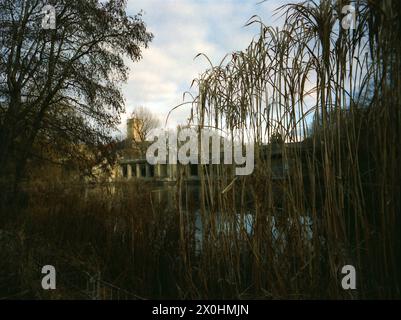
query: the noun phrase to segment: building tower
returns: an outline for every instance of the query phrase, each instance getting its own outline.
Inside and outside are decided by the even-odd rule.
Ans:
[[[141,120],[140,120],[136,118],[132,118],[127,120],[127,137],[129,140],[133,140],[137,142],[141,141],[140,131],[141,127]]]

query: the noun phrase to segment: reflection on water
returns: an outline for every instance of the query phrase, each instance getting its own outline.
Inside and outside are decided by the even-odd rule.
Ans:
[[[299,217],[298,221],[289,217],[279,224],[277,219],[273,216],[268,216],[265,222],[265,226],[271,230],[271,238],[278,253],[282,253],[285,250],[289,233],[299,229],[302,235],[302,239],[307,243],[311,241],[313,237],[313,223],[310,215],[306,214]],[[252,209],[248,209],[245,213],[236,213],[234,217],[231,215],[225,215],[219,212],[213,212],[216,234],[220,236],[229,238],[233,236],[237,239],[242,239],[241,234],[249,240],[253,237],[255,230],[255,213]],[[182,201],[183,213],[187,216],[194,215],[192,219],[186,221],[194,221],[195,252],[198,253],[202,250],[204,240],[208,235],[206,233],[205,223],[210,223],[211,213],[208,209],[203,215],[200,208],[200,190],[199,186],[188,186],[185,190],[181,199]],[[173,186],[169,187],[164,187],[156,188],[152,191],[156,200],[162,203],[167,203],[170,210],[175,208],[176,187]]]

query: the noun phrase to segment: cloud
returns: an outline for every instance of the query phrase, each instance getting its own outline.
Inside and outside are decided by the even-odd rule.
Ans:
[[[128,64],[131,70],[128,82],[123,87],[123,91],[126,98],[127,113],[122,117],[120,128],[124,133],[126,119],[135,107],[141,105],[145,106],[153,112],[164,122],[169,111],[182,102],[183,93],[190,88],[193,79],[206,70],[209,66],[206,59],[193,59],[199,53],[205,53],[216,65],[227,53],[245,49],[252,39],[258,33],[258,26],[243,27],[251,16],[257,14],[271,24],[273,9],[281,5],[283,1],[269,1],[257,5],[258,0],[253,1],[229,0],[216,1],[212,0],[128,0],[128,12],[133,15],[143,10],[144,14],[143,18],[149,30],[154,33],[155,37],[149,48],[143,52],[143,58],[140,62]],[[168,123],[167,127],[174,127],[178,124],[185,123],[189,115],[190,105],[175,110]]]

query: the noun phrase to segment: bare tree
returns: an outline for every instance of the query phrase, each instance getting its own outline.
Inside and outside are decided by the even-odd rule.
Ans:
[[[126,10],[126,1],[74,0],[49,1],[55,8],[57,25],[55,30],[46,30],[41,27],[43,9],[48,1],[0,0],[0,169],[0,180],[5,175],[10,174],[16,184],[24,173],[26,165],[32,154],[33,147],[40,136],[49,135],[49,131],[71,143],[78,144],[104,145],[110,141],[110,133],[118,124],[119,116],[124,110],[124,100],[119,85],[128,78],[128,69],[124,59],[128,57],[135,62],[142,58],[142,49],[147,47],[153,36],[147,30],[141,15],[129,16]]]
[[[133,143],[134,147],[138,149],[143,156],[145,154],[147,145],[146,146],[146,142],[152,130],[160,127],[160,121],[155,114],[151,112],[148,108],[141,106],[134,109],[129,120],[127,124],[128,126],[127,138]]]

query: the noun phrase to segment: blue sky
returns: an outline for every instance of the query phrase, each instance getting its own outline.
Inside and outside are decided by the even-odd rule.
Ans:
[[[143,52],[143,59],[136,63],[129,63],[131,70],[128,83],[123,86],[123,91],[125,95],[127,112],[122,118],[120,128],[124,133],[126,119],[135,106],[143,105],[153,112],[164,122],[169,111],[183,101],[183,93],[189,89],[193,79],[209,67],[205,59],[193,59],[199,53],[205,53],[216,65],[227,53],[245,49],[252,39],[258,32],[258,26],[243,27],[254,14],[260,16],[265,24],[280,26],[282,22],[277,15],[273,17],[274,10],[283,4],[298,1],[274,0],[268,0],[262,3],[258,0],[132,0],[128,0],[128,11],[132,16],[143,9],[144,13],[143,18],[149,30],[153,33],[155,37],[149,48]],[[189,113],[190,106],[178,108],[172,115],[167,126],[174,127],[178,124],[185,123]]]

